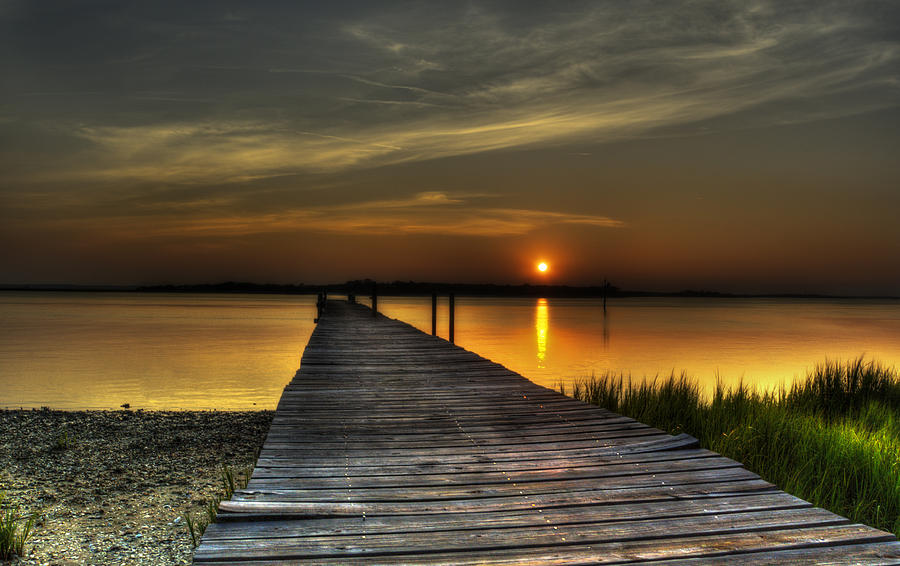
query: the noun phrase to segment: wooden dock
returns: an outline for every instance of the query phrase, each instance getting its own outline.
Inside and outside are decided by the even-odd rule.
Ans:
[[[367,307],[330,301],[304,353],[300,370],[285,390],[249,486],[220,506],[220,522],[209,526],[194,557],[195,563],[304,564],[608,564],[651,561],[655,564],[900,564],[900,545],[893,535],[850,521],[783,492],[731,460],[701,448],[687,435],[674,436],[536,385],[497,364],[385,316],[372,317]]]

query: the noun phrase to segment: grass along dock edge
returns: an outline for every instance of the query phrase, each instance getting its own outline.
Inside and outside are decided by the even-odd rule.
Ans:
[[[608,374],[577,380],[569,394],[577,399],[598,405],[674,434],[683,432],[698,438],[703,447],[733,459],[789,493],[848,518],[900,535],[900,374],[894,369],[861,357],[850,361],[825,361],[791,387],[759,392],[743,383],[729,389],[718,383],[711,397],[706,397],[697,382],[683,373],[665,378],[638,381],[622,375]],[[567,393],[562,384],[559,391]]]

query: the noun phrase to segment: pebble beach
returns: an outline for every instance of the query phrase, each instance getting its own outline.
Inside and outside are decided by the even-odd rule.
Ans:
[[[210,499],[221,492],[223,465],[237,472],[252,466],[266,436],[274,412],[268,411],[238,412],[208,411],[203,412],[122,410],[112,411],[65,411],[41,410],[0,410],[0,490],[6,494],[4,504],[20,505],[22,511],[38,516],[35,529],[22,557],[12,559],[11,564],[34,565],[114,564],[166,565],[191,563],[192,544],[184,519],[189,513],[198,518]]]

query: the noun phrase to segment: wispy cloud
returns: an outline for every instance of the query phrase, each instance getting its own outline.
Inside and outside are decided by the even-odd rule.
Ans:
[[[438,107],[442,105],[426,102],[416,101],[394,100],[368,99],[364,99],[345,97],[340,97],[339,100],[355,103],[364,104],[389,105],[403,105],[419,107]]]
[[[364,236],[418,234],[491,237],[521,235],[546,227],[563,224],[578,224],[604,228],[622,228],[627,225],[622,221],[601,215],[579,214],[555,211],[494,207],[487,205],[483,196],[450,195],[437,191],[427,191],[402,199],[373,200],[346,204],[309,206],[276,212],[237,212],[233,206],[230,211],[212,216],[202,214],[205,207],[233,204],[219,199],[203,199],[194,201],[188,206],[169,207],[165,218],[142,216],[111,216],[101,219],[104,227],[115,232],[127,233],[137,227],[141,238],[204,237],[230,238],[258,234],[313,232]],[[97,225],[98,218],[86,219],[61,219],[53,223],[57,227],[73,226],[82,223]]]
[[[878,5],[883,14],[864,2],[795,4],[727,1],[711,4],[678,2],[643,5],[598,3],[572,4],[541,12],[500,4],[434,5],[401,11],[389,7],[317,13],[316,33],[292,34],[268,14],[255,14],[271,24],[266,37],[248,23],[255,17],[217,17],[166,45],[140,28],[145,22],[125,19],[118,48],[146,57],[114,69],[84,66],[78,85],[95,86],[112,73],[140,86],[147,70],[168,69],[165,95],[152,96],[145,87],[129,95],[148,102],[211,101],[203,111],[174,117],[163,108],[149,113],[108,113],[103,102],[121,97],[121,91],[86,88],[97,96],[99,106],[83,105],[76,122],[63,119],[56,124],[90,143],[94,155],[78,170],[54,171],[59,176],[194,182],[251,179],[302,171],[332,171],[579,140],[598,142],[644,135],[655,130],[753,111],[744,121],[755,126],[826,118],[897,105],[900,50],[889,23],[894,7]],[[69,80],[64,88],[8,94],[51,103],[72,90]],[[220,53],[196,48],[222,37],[234,37]],[[303,12],[276,14],[285,23],[304,19]],[[12,54],[30,52],[14,42],[18,36],[6,39]],[[783,103],[793,103],[789,118],[777,110]],[[182,28],[174,20],[162,26],[174,33]],[[34,171],[36,178],[46,178],[48,171]]]
[[[292,234],[294,246],[313,240],[332,251],[345,239],[328,235],[418,235],[529,236],[478,243],[498,249],[537,240],[544,229],[585,260],[609,249],[591,240],[615,239],[628,263],[660,270],[693,252],[696,260],[739,248],[762,258],[782,243],[757,243],[760,224],[797,224],[802,257],[828,229],[810,219],[836,218],[850,235],[839,245],[872,250],[895,240],[890,219],[876,223],[895,200],[897,131],[889,126],[900,111],[900,3],[889,0],[669,0],[530,2],[510,0],[399,3],[359,0],[336,3],[223,4],[219,2],[78,3],[49,0],[38,2],[0,2],[0,68],[0,230],[26,266],[118,262],[123,256],[92,251],[100,243],[128,239],[162,242],[171,249],[222,241],[248,250],[264,237],[236,241],[227,237]],[[743,262],[756,272],[783,271]],[[70,240],[80,247],[76,254],[63,250]],[[771,222],[773,201],[781,217]]]
[[[60,155],[53,168],[40,165],[43,159],[22,159],[14,142],[0,148],[14,165],[4,180],[21,184],[44,182],[236,183],[300,173],[329,173],[515,148],[531,148],[573,142],[593,143],[698,129],[681,127],[723,117],[735,117],[729,127],[750,127],[823,119],[898,105],[900,92],[900,48],[890,23],[899,10],[888,4],[857,2],[804,4],[734,0],[709,4],[696,2],[567,4],[546,9],[501,3],[433,4],[413,9],[363,4],[352,10],[322,10],[311,20],[299,5],[271,13],[246,7],[239,15],[196,6],[195,24],[187,27],[160,8],[159,21],[136,19],[123,13],[113,28],[105,17],[86,18],[85,42],[62,42],[68,24],[22,10],[17,18],[43,27],[41,52],[33,45],[34,35],[9,33],[2,42],[12,66],[0,107],[53,148],[58,138],[81,141],[77,161]],[[92,37],[105,37],[103,51],[90,50]],[[70,93],[91,93],[72,102]],[[46,63],[29,59],[39,52]],[[56,56],[68,64],[52,66]]]

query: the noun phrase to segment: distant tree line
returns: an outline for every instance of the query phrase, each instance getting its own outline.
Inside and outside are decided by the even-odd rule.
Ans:
[[[50,291],[190,293],[279,294],[317,294],[325,291],[335,294],[354,294],[362,297],[370,295],[375,285],[380,296],[421,296],[436,293],[444,295],[451,293],[462,296],[505,297],[558,297],[562,298],[637,297],[710,297],[733,298],[855,298],[847,296],[785,293],[775,294],[736,294],[705,290],[688,289],[675,292],[665,292],[624,290],[609,283],[594,286],[538,285],[522,284],[518,285],[441,283],[406,281],[378,282],[371,279],[357,279],[342,283],[326,284],[266,284],[230,281],[221,283],[156,285],[135,287],[116,286],[62,285],[0,285],[0,291]],[[857,297],[858,298],[897,299],[896,297]]]
[[[362,296],[369,295],[376,286],[379,295],[402,296],[429,295],[436,292],[442,294],[452,293],[469,296],[568,297],[583,297],[620,296],[624,293],[617,287],[609,284],[594,286],[538,285],[523,284],[519,285],[438,283],[407,281],[377,282],[371,279],[358,279],[341,283],[322,285],[292,284],[264,284],[232,281],[212,284],[172,284],[137,287],[136,291],[143,292],[206,293],[226,293],[315,294],[326,290],[330,293],[344,294],[351,293]]]

